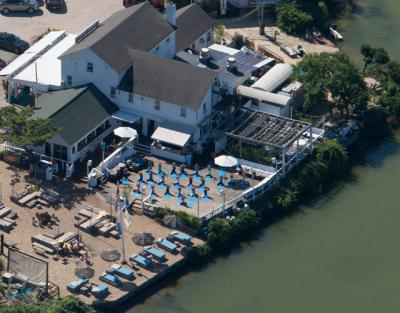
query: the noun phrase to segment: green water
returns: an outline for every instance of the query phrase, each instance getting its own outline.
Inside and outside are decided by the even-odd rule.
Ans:
[[[360,63],[362,59],[360,55],[360,48],[362,44],[367,43],[375,47],[384,47],[390,54],[393,59],[400,60],[400,44],[399,40],[400,36],[400,0],[357,0],[358,9],[350,16],[339,21],[339,30],[343,35],[345,40],[341,46],[342,49],[351,55],[353,59]]]
[[[400,159],[400,140],[391,140],[366,156],[364,164],[355,167],[350,178],[325,197],[317,200],[312,206],[303,207],[300,213],[288,218],[264,231],[257,240],[245,245],[226,259],[219,260],[200,272],[187,275],[179,280],[172,286],[163,289],[144,302],[130,309],[128,313],[177,313],[181,312],[200,313],[348,313],[400,313],[400,307]],[[400,29],[400,0],[362,0],[363,10],[347,20],[341,22],[340,26],[346,40],[342,47],[356,59],[361,43],[368,42],[375,46],[385,46],[392,55],[398,58],[400,51],[399,33]]]

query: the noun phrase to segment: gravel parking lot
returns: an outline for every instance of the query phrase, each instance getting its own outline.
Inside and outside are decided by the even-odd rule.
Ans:
[[[30,43],[36,37],[44,32],[48,28],[53,28],[66,30],[72,33],[78,33],[84,28],[90,24],[95,20],[104,20],[117,10],[123,9],[122,0],[65,0],[65,7],[58,11],[49,11],[43,5],[39,12],[33,14],[23,13],[10,13],[8,16],[0,15],[0,30],[13,33]]]
[[[39,12],[33,14],[23,13],[10,13],[8,16],[0,14],[0,31],[13,33],[23,39],[30,43],[36,38],[49,28],[64,30],[69,32],[78,34],[82,30],[96,20],[103,21],[116,11],[123,9],[122,0],[66,0],[65,5],[60,11],[49,11],[43,5]],[[0,50],[0,58],[9,63],[17,56],[12,53]],[[4,104],[3,97],[4,92],[0,86],[0,105]]]

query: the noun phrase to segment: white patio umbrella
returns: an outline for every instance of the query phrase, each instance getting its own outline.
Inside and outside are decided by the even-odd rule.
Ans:
[[[114,130],[114,134],[119,137],[124,138],[128,138],[137,137],[137,132],[136,130],[129,127],[119,127]]]
[[[225,155],[220,155],[214,159],[215,164],[222,167],[230,168],[238,165],[238,160],[235,158],[231,156]]]

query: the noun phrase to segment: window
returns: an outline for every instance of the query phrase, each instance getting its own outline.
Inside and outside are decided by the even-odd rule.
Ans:
[[[67,147],[56,144],[53,144],[53,157],[63,160],[67,161],[68,159]]]
[[[45,155],[47,156],[51,156],[51,146],[47,141],[45,144]]]
[[[78,143],[78,151],[81,151],[86,145],[86,140],[84,139]]]
[[[203,113],[206,114],[207,112],[207,103],[203,103]]]
[[[91,132],[87,137],[87,142],[88,144],[92,142],[96,137],[96,135],[95,131]]]
[[[104,128],[104,124],[100,125],[96,130],[96,136],[99,136],[102,132],[103,134]]]
[[[160,111],[160,101],[159,100],[155,100],[154,110],[159,111]]]
[[[180,112],[180,116],[182,117],[186,117],[186,108],[181,108]]]
[[[107,120],[104,125],[104,128],[107,129],[111,126],[110,124],[110,120]]]
[[[110,90],[110,96],[111,98],[115,98],[116,92],[116,88],[115,87],[111,87]]]
[[[76,149],[74,145],[72,148],[72,153],[73,155],[76,151]]]
[[[207,42],[211,41],[212,36],[212,32],[210,30],[207,34]]]
[[[94,67],[93,63],[89,62],[87,62],[87,72],[93,72],[94,71]]]
[[[72,76],[68,75],[67,78],[67,85],[70,86],[72,85]]]
[[[128,101],[129,103],[133,103],[133,95],[134,94],[130,93],[128,95]]]

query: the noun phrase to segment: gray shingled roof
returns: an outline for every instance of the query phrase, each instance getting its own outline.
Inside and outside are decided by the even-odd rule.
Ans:
[[[214,22],[208,15],[205,11],[196,4],[192,4],[179,9],[177,12],[176,25],[177,23],[176,40],[176,52],[183,50],[188,47],[198,38],[206,32],[213,27]]]
[[[121,82],[120,86],[122,90],[144,96],[171,103],[194,110],[198,109],[205,97],[208,90],[212,85],[217,75],[217,72],[206,69],[199,68],[189,64],[148,54],[138,51],[134,51],[130,54],[133,66],[133,71],[129,70]],[[133,77],[128,77],[133,74]]]
[[[102,25],[81,42],[75,45],[62,55],[67,55],[84,49],[89,48],[119,73],[123,73],[130,66],[131,62],[128,52],[134,49],[148,52],[174,32],[174,28],[170,25],[160,13],[147,2],[145,2],[122,10],[115,13],[102,23]]]
[[[71,145],[75,143],[89,132],[96,127],[109,116],[119,109],[93,84],[88,84],[79,87],[58,91],[51,92],[44,94],[38,98],[38,103],[33,118],[52,118],[53,126],[62,129],[59,135],[67,144]]]

